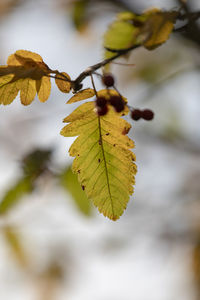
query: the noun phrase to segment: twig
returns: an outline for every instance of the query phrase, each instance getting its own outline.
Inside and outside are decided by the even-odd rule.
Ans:
[[[74,91],[78,91],[81,83],[84,79],[92,74],[97,70],[108,64],[114,60],[126,54],[130,51],[139,47],[141,46],[139,45],[134,45],[134,46],[121,50],[117,50],[117,54],[110,58],[104,60],[96,64],[91,66],[81,73],[80,74],[73,82],[72,80],[72,86]]]
[[[108,64],[118,58],[137,48],[138,48],[143,45],[134,45],[130,47],[125,49],[117,49],[105,48],[105,50],[115,53],[117,54],[112,57],[104,60],[92,66],[91,66],[84,71],[73,81],[72,80],[72,85],[73,89],[75,92],[79,90],[81,82],[87,77],[94,73],[97,70]],[[197,29],[198,27],[194,22],[198,19],[200,18],[200,12],[196,12],[194,13],[189,11],[188,7],[180,0],[178,1],[181,3],[182,7],[185,11],[185,13],[183,14],[179,13],[177,19],[182,20],[188,19],[188,23],[179,28],[174,30],[176,32],[181,32],[187,30],[190,25],[191,24],[196,25]],[[200,46],[200,34],[196,37],[193,37],[189,38],[195,40]],[[148,36],[147,39],[149,38]]]
[[[45,76],[51,77],[56,79],[57,78],[61,80],[67,81],[71,83],[71,86],[74,92],[75,93],[81,89],[83,85],[82,86],[82,81],[87,77],[93,75],[91,74],[95,74],[95,71],[114,61],[116,59],[124,55],[125,55],[131,51],[142,46],[137,44],[125,49],[118,49],[106,48],[104,49],[110,52],[117,53],[112,57],[104,60],[100,62],[89,67],[78,75],[78,76],[75,80],[71,80],[68,78],[63,74],[56,70],[51,70],[51,73],[56,75],[57,76],[47,75]],[[178,28],[174,29],[174,32],[180,32],[180,33],[184,32],[187,37],[188,38],[194,41],[200,46],[200,30],[195,22],[197,20],[200,18],[200,12],[190,12],[190,10],[188,6],[185,2],[181,0],[177,0],[181,6],[181,8],[186,12],[184,13],[179,12],[178,16],[177,17],[178,20],[188,20],[188,23]],[[149,36],[147,36],[145,40],[148,40]],[[195,29],[193,33],[192,31],[193,27]],[[60,78],[60,76],[62,77],[64,78]]]

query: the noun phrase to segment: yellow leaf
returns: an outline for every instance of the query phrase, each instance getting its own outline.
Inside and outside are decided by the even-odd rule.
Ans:
[[[69,99],[67,103],[69,104],[77,102],[83,100],[93,97],[95,94],[94,90],[90,88],[88,88],[83,90],[82,90],[77,93],[72,97]]]
[[[45,76],[43,77],[39,80],[36,81],[36,85],[38,97],[41,102],[43,102],[47,101],[50,95],[51,89],[51,84],[50,77],[45,77]]]
[[[164,43],[169,37],[174,27],[178,13],[173,11],[171,12],[166,12],[158,11],[156,12],[150,13],[145,24],[143,29],[143,33],[149,33],[150,37],[144,44],[144,47],[150,50],[154,49]]]
[[[70,81],[66,81],[65,78],[65,77],[70,80],[71,80],[70,76],[67,73],[63,72],[61,73],[59,74],[61,75],[56,75],[56,77],[55,82],[60,91],[62,91],[64,93],[69,93],[71,88],[71,84]],[[65,76],[62,76],[63,75]],[[62,79],[59,79],[60,78]]]
[[[9,74],[7,73],[6,75],[6,72],[2,72],[3,67],[1,65],[0,67],[0,76],[2,76],[0,82],[0,87],[8,83],[13,79],[14,75],[13,74]]]
[[[9,83],[10,81],[11,79],[12,81],[13,75],[11,74],[9,75],[7,75],[0,78],[0,104],[8,105],[9,104],[15,99],[18,93],[19,89],[16,82]]]
[[[132,126],[129,123],[120,117],[128,112],[128,107],[120,113],[116,113],[110,106],[107,114],[100,117],[97,115],[94,102],[86,102],[80,106],[63,121],[70,123],[62,129],[61,134],[66,137],[71,136],[78,136],[69,151],[70,155],[75,157],[72,167],[72,171],[77,173],[79,181],[88,198],[92,200],[94,205],[98,207],[99,211],[112,220],[117,220],[123,213],[129,200],[129,196],[133,193],[133,185],[135,181],[134,177],[136,173],[135,156],[130,149],[134,147],[134,143],[126,134]],[[97,93],[100,95],[106,94],[104,90]],[[108,92],[106,97],[109,97]]]
[[[7,62],[8,66],[0,66],[0,104],[6,105],[11,103],[16,97],[20,90],[20,95],[21,103],[25,105],[29,105],[35,98],[36,92],[38,93],[38,97],[41,102],[45,102],[48,98],[50,94],[51,87],[50,78],[48,78],[48,75],[51,71],[47,65],[43,61],[41,56],[35,53],[29,51],[23,50],[18,50],[13,54],[9,56]]]
[[[24,105],[28,105],[34,100],[36,93],[36,84],[34,80],[29,78],[25,78],[25,79],[18,81],[17,86],[19,87],[20,91],[20,99],[22,104]]]
[[[22,60],[30,59],[36,62],[43,62],[43,60],[41,56],[33,52],[25,50],[18,50],[13,54],[12,54],[8,57],[7,64],[10,65],[15,65],[13,66],[19,65],[23,65]],[[21,57],[21,62],[20,60]]]

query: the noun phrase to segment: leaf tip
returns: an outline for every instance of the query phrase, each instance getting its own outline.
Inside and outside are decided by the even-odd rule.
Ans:
[[[116,221],[120,218],[117,216],[112,216],[110,219],[113,221]]]

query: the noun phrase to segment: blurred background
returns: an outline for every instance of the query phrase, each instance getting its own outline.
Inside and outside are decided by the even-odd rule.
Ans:
[[[111,221],[102,216],[86,199],[69,167],[73,161],[68,154],[68,149],[75,138],[63,138],[59,133],[63,126],[62,121],[78,104],[65,105],[69,97],[58,91],[53,82],[50,99],[44,105],[36,99],[29,107],[22,106],[18,97],[10,106],[0,106],[0,281],[0,299],[7,300],[124,300],[200,300],[200,122],[199,118],[200,114],[200,45],[199,36],[190,34],[174,33],[168,42],[154,51],[136,49],[129,58],[128,63],[136,65],[128,67],[112,64],[112,71],[116,78],[118,88],[123,96],[127,97],[130,105],[140,108],[151,108],[156,115],[152,122],[139,121],[135,122],[127,117],[132,126],[129,136],[135,141],[138,170],[135,191],[123,216],[116,222]],[[103,33],[119,11],[130,10],[139,13],[155,5],[165,10],[180,8],[179,1],[161,0],[100,1],[94,0],[71,1],[67,0],[0,0],[0,63],[5,65],[8,56],[17,50],[24,49],[38,53],[51,68],[67,72],[73,79],[87,67],[102,60],[103,54],[102,39]],[[188,0],[191,11],[200,11],[200,2]],[[101,83],[95,78],[96,88],[102,88]],[[90,87],[90,81],[84,80],[84,87]],[[127,59],[121,58],[119,62],[127,63]]]

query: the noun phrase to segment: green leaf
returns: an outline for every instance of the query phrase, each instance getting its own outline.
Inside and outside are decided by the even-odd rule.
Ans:
[[[127,49],[131,47],[142,45],[149,50],[154,49],[164,43],[168,38],[174,27],[178,14],[178,12],[174,11],[165,12],[158,9],[152,9],[140,15],[135,14],[130,12],[125,12],[118,14],[116,19],[109,27],[104,36],[104,47],[107,49],[111,49],[116,52],[112,52],[107,50],[105,52],[105,58],[109,58],[114,56],[118,50],[123,50]]]
[[[24,157],[22,161],[22,166],[23,174],[22,178],[19,179],[15,185],[10,188],[4,196],[0,203],[0,214],[2,214],[6,213],[16,204],[21,200],[24,195],[32,193],[35,187],[35,182],[38,177],[48,169],[48,165],[50,158],[52,152],[49,150],[40,150],[38,149],[33,151]]]
[[[124,21],[132,21],[133,19],[137,17],[134,13],[127,11],[123,12],[122,12],[117,15],[117,20]]]
[[[72,18],[75,28],[80,31],[84,28],[87,23],[87,19],[88,19],[86,16],[87,9],[89,2],[88,0],[76,0],[73,5]]]
[[[0,203],[0,215],[7,213],[12,207],[20,201],[23,196],[32,192],[33,188],[32,181],[30,177],[25,177],[21,179],[9,190],[8,191],[3,198]]]
[[[61,183],[64,188],[70,193],[75,203],[78,208],[84,215],[89,216],[91,215],[91,204],[87,197],[85,193],[82,189],[78,181],[78,179],[77,175],[72,172],[71,167],[67,167],[61,175]]]
[[[115,50],[115,49],[119,50],[128,48],[132,46],[134,44],[135,40],[135,35],[134,35],[136,30],[133,25],[128,22],[124,21],[116,20],[110,26],[106,32],[104,36],[104,47],[107,48]],[[117,54],[115,53],[110,51],[106,51],[105,54],[105,58],[109,58],[114,56]]]
[[[61,134],[66,137],[71,136],[79,136],[72,145],[69,151],[70,155],[75,157],[72,167],[72,171],[78,175],[78,179],[82,187],[85,191],[89,199],[93,201],[94,205],[98,207],[99,211],[112,220],[117,220],[123,213],[129,200],[129,196],[133,193],[133,185],[135,182],[134,176],[136,173],[135,156],[130,150],[135,144],[126,135],[132,125],[120,117],[129,111],[127,107],[120,113],[116,113],[110,105],[107,115],[100,117],[97,115],[94,102],[88,102],[81,105],[64,120],[64,122],[70,123],[62,129]],[[111,95],[116,95],[118,92],[111,90],[103,90],[97,93],[100,96],[105,96],[108,100]]]

